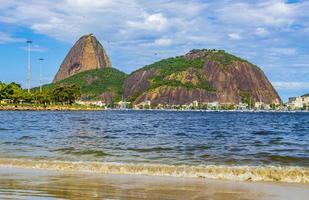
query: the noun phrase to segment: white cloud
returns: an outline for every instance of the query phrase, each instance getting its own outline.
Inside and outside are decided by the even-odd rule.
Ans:
[[[267,36],[271,33],[266,29],[261,27],[259,27],[255,29],[255,34],[259,36]]]
[[[221,18],[228,22],[237,23],[245,23],[245,25],[257,26],[266,25],[279,26],[291,24],[295,19],[297,15],[297,5],[293,4],[288,4],[283,1],[279,0],[271,0],[269,1],[261,1],[258,3],[253,4],[247,3],[232,3],[222,8],[218,9],[221,15]]]
[[[228,35],[231,40],[241,40],[242,38],[240,34],[238,33],[232,33],[228,34]]]
[[[289,4],[282,0],[270,0],[248,1],[237,0],[209,1],[194,0],[190,1],[180,0],[158,0],[154,1],[132,0],[62,0],[44,1],[32,0],[24,1],[16,0],[0,1],[0,23],[6,23],[12,26],[29,29],[37,33],[60,40],[73,43],[83,34],[94,33],[107,50],[114,64],[127,72],[133,71],[138,67],[169,56],[181,55],[194,48],[210,48],[223,49],[245,58],[264,67],[271,63],[281,68],[279,72],[271,67],[264,68],[272,80],[279,79],[281,75],[288,74],[289,68],[293,67],[291,63],[282,65],[293,58],[295,63],[307,61],[300,56],[308,41],[309,22],[309,3],[304,1],[299,3]],[[303,30],[301,38],[298,31],[290,27],[295,24]],[[12,31],[9,35],[17,35]],[[18,30],[13,28],[7,30]],[[303,41],[301,45],[299,40]]]
[[[172,40],[170,39],[165,38],[161,38],[154,41],[155,45],[162,46],[168,46],[172,44]]]
[[[47,50],[48,49],[39,45],[33,44],[32,43],[30,50],[33,52],[46,52]],[[23,49],[24,51],[28,51],[28,46],[24,46],[19,48]]]
[[[303,89],[307,89],[309,92],[309,82],[282,82],[278,81],[280,82],[273,82],[274,87],[279,90],[281,89],[288,90],[292,90],[299,89],[299,90]]]
[[[18,38],[14,37],[7,33],[1,32],[0,33],[0,44],[7,43],[11,43],[22,42],[26,41],[26,40],[22,38]]]
[[[271,54],[277,56],[292,56],[297,54],[297,50],[294,48],[283,48],[273,47],[275,48],[271,48],[269,49],[270,53]]]
[[[161,31],[167,27],[168,23],[167,19],[161,13],[157,13],[155,14],[147,15],[140,21],[128,21],[127,23],[130,28],[138,29],[143,30],[157,31]]]

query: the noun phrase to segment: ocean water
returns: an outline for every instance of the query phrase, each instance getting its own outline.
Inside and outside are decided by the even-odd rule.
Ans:
[[[0,115],[0,164],[5,165],[60,169],[74,169],[110,173],[163,175],[251,180],[262,180],[309,183],[309,113],[251,113],[241,112],[187,112],[165,111],[106,111],[84,112],[22,112],[2,111]]]

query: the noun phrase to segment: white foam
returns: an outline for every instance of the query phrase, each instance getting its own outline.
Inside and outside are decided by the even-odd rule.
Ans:
[[[28,168],[38,169],[55,170],[85,171],[112,174],[132,174],[139,175],[162,176],[189,177],[196,177],[214,179],[234,180],[241,181],[267,181],[278,182],[301,183],[309,183],[309,167],[290,167],[286,166],[282,167],[274,166],[235,166],[213,165],[202,165],[198,166],[180,165],[141,164],[108,163],[96,162],[77,162],[55,161],[39,160],[17,159],[1,159],[0,161],[0,166],[5,167]]]

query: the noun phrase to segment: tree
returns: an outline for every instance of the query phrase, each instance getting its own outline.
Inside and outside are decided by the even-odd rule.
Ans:
[[[4,88],[5,90],[6,84],[2,82],[0,82],[0,83],[0,100],[5,99]]]
[[[0,99],[9,99],[14,101],[16,99],[20,96],[23,90],[22,89],[20,85],[14,82],[11,83],[7,85],[1,82],[0,85]]]
[[[81,96],[80,87],[76,85],[72,84],[74,85],[58,85],[52,92],[52,96],[53,100],[57,103],[68,104],[72,104]]]

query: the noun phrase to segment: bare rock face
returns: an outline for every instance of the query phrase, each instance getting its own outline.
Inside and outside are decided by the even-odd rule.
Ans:
[[[281,99],[263,72],[260,68],[242,59],[221,50],[193,50],[183,56],[180,56],[163,60],[147,66],[132,73],[125,82],[124,87],[124,97],[129,100],[137,104],[149,100],[154,105],[161,104],[178,105],[189,104],[195,101],[202,103],[217,102],[225,104],[237,104],[243,102],[245,97],[255,102],[262,102],[268,104],[281,104]]]
[[[53,80],[54,83],[60,81],[73,75],[81,72],[96,69],[103,68],[112,66],[109,58],[106,52],[103,47],[100,43],[96,38],[96,37],[91,34],[87,35],[83,35],[74,45],[70,50],[61,65],[59,70]]]

